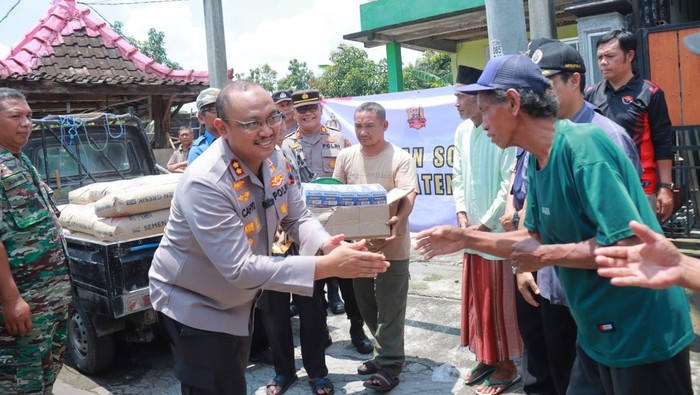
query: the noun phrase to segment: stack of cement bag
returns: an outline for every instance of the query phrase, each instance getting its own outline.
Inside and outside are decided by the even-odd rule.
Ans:
[[[62,208],[59,220],[63,228],[68,230],[72,233],[79,232],[81,236],[88,235],[102,241],[123,241],[162,233],[168,219],[170,205],[180,174],[168,174],[164,175],[148,176],[133,179],[91,184],[69,192],[69,204]]]

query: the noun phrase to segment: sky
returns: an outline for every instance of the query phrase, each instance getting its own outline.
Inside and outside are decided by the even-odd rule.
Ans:
[[[359,6],[369,0],[221,0],[225,30],[227,68],[233,67],[236,73],[248,74],[251,69],[268,63],[278,74],[278,79],[287,76],[289,60],[296,58],[304,63],[316,74],[320,74],[319,65],[328,64],[330,53],[342,42],[362,48],[360,43],[342,40],[342,36],[360,31]],[[168,57],[186,69],[207,70],[203,0],[83,0],[82,3],[91,5],[97,12],[91,10],[92,15],[104,17],[108,22],[122,21],[124,33],[140,40],[147,39],[147,31],[151,28],[164,32]],[[52,2],[48,0],[21,0],[6,19],[0,23],[0,59],[5,58],[12,47],[18,44],[27,32],[31,30],[46,13]],[[370,58],[376,62],[386,56],[385,46],[366,49]],[[415,62],[421,52],[403,49],[402,58],[405,65]],[[0,20],[10,10],[17,0],[1,0],[0,5]],[[125,5],[108,5],[104,3],[133,3]]]

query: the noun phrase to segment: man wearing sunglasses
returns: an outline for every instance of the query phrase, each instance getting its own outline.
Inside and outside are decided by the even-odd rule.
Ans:
[[[214,140],[218,138],[220,134],[215,126],[214,121],[217,117],[217,113],[215,104],[220,92],[219,88],[207,88],[198,95],[196,102],[198,112],[197,116],[200,124],[204,125],[204,131],[200,135],[193,143],[188,155],[188,164],[190,164],[196,159],[212,144]]]

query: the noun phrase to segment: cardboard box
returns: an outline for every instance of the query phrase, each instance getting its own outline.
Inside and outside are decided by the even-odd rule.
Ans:
[[[326,184],[304,183],[303,188],[304,196],[307,206],[312,207],[324,207],[347,206],[387,204],[387,191],[379,184],[359,184],[355,185],[339,184]]]
[[[395,188],[387,193],[387,204],[355,206],[341,206],[329,208],[310,208],[325,228],[331,235],[344,234],[346,239],[360,239],[385,238],[390,236],[390,227],[386,224],[390,217],[395,214],[398,206],[398,202],[410,192]]]

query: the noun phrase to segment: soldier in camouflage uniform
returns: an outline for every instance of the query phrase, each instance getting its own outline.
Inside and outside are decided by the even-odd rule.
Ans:
[[[0,221],[0,394],[51,394],[54,381],[62,366],[67,332],[68,306],[70,302],[70,286],[64,242],[55,207],[52,201],[50,188],[41,181],[36,170],[21,151],[31,132],[31,111],[24,96],[14,89],[0,88],[0,200],[2,208]]]

